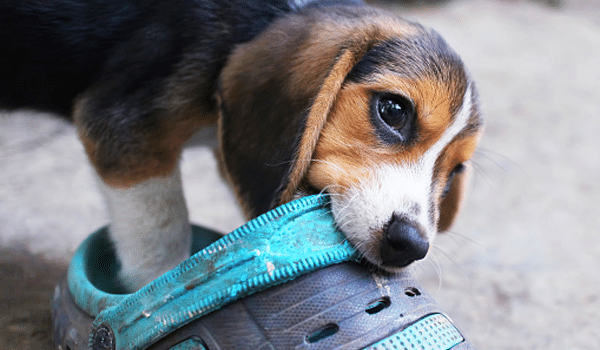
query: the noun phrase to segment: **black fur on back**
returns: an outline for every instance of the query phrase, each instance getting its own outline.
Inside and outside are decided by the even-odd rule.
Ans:
[[[185,53],[192,51],[194,46],[205,48],[199,57],[216,78],[226,56],[234,45],[251,39],[275,18],[293,9],[287,1],[224,0],[217,1],[153,0],[59,0],[43,1],[21,0],[1,0],[0,6],[0,107],[7,108],[30,107],[70,114],[74,97],[99,80],[105,73],[122,75],[122,93],[146,87],[169,75]]]

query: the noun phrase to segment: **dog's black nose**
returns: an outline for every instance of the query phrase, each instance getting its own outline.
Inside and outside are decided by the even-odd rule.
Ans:
[[[383,265],[398,267],[404,267],[417,260],[423,259],[427,254],[429,247],[428,241],[424,233],[417,227],[401,217],[394,215],[388,225],[384,233],[384,238],[381,244],[380,251]]]

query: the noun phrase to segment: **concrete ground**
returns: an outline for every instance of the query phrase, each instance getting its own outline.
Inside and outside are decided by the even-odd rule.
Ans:
[[[563,0],[560,7],[549,6],[557,1],[479,0],[458,0],[435,6],[400,9],[405,15],[437,29],[463,57],[477,82],[487,123],[487,131],[475,159],[476,172],[465,212],[451,233],[439,237],[430,258],[415,268],[417,276],[479,349],[596,349],[600,343],[600,246],[598,239],[600,220],[596,206],[600,199],[600,5],[597,0]],[[49,300],[55,282],[61,277],[75,248],[90,232],[108,221],[90,168],[72,126],[59,118],[24,111],[0,116],[0,349],[49,349]],[[193,222],[227,232],[244,221],[230,192],[218,177],[214,157],[206,145],[193,141],[183,154],[183,177]]]

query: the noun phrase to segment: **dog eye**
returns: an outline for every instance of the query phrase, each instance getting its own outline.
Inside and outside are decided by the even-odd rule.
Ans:
[[[442,192],[442,194],[441,199],[446,198],[452,186],[452,184],[456,176],[463,172],[465,170],[465,166],[461,163],[459,164],[453,168],[449,174],[446,184]]]
[[[409,101],[399,97],[384,97],[379,100],[378,107],[378,111],[380,116],[385,123],[392,127],[396,129],[401,129],[404,124],[408,121],[412,109]]]
[[[414,130],[414,108],[412,102],[402,96],[386,94],[382,94],[375,97],[374,111],[376,115],[375,124],[379,130],[379,135],[384,140],[391,143],[406,142],[413,136]]]

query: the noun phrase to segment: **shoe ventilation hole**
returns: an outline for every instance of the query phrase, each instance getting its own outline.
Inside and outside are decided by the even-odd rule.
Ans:
[[[369,315],[373,315],[378,313],[380,312],[391,305],[391,301],[389,297],[387,296],[386,296],[369,303],[365,310]]]
[[[421,295],[421,293],[417,288],[411,287],[409,287],[404,290],[405,295],[409,296],[410,297],[415,297]]]
[[[329,324],[307,336],[306,340],[308,341],[306,342],[313,344],[332,336],[335,334],[339,331],[339,326],[336,324]]]

